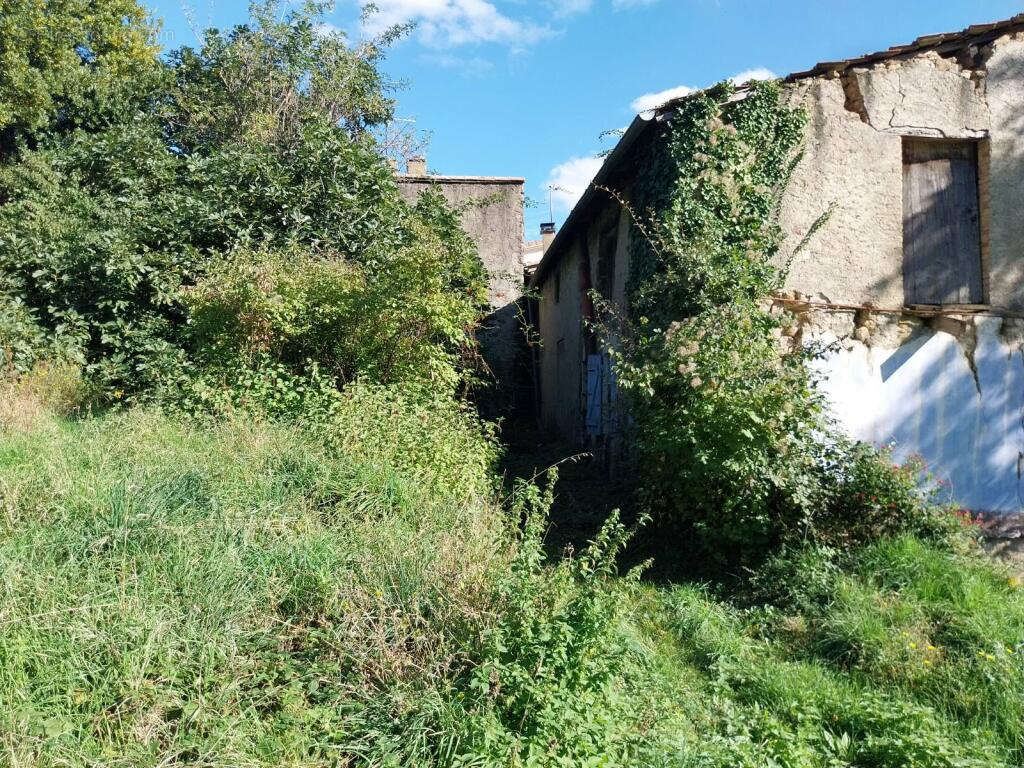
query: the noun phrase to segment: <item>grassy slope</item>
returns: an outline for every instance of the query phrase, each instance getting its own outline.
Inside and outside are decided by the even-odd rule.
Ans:
[[[494,625],[493,586],[507,569],[510,544],[491,494],[482,444],[454,424],[393,410],[371,397],[349,412],[327,443],[290,430],[241,422],[199,428],[144,410],[75,423],[39,418],[33,427],[5,433],[0,445],[0,764],[27,765],[326,765],[343,758],[357,764],[453,764],[463,749],[467,713],[451,672],[464,662],[480,627]],[[642,724],[646,746],[628,764],[695,766],[930,766],[1022,764],[1024,719],[1024,595],[1007,575],[972,556],[943,553],[908,539],[881,543],[857,554],[842,570],[821,553],[808,553],[774,576],[772,607],[741,610],[695,586],[660,587],[622,582],[620,631],[630,660],[602,690],[621,701],[608,711]],[[478,750],[461,764],[515,764]],[[559,625],[571,634],[578,612],[568,611]],[[618,764],[608,754],[593,765]]]
[[[7,435],[0,445],[0,738],[6,764],[149,765],[169,756],[224,765],[302,764],[308,750],[334,732],[355,750],[361,737],[399,741],[401,697],[424,694],[423,680],[452,660],[450,627],[475,607],[488,571],[505,553],[471,467],[440,491],[437,477],[407,469],[400,473],[386,455],[400,439],[334,451],[288,430],[237,423],[210,428],[186,427],[155,413],[140,411],[76,424],[47,421],[31,432]],[[405,644],[388,637],[398,627],[409,632]]]

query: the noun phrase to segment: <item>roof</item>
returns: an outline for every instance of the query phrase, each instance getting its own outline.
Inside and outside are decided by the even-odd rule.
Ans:
[[[991,23],[974,25],[958,32],[926,35],[909,44],[894,46],[882,51],[844,60],[820,63],[808,70],[791,74],[784,78],[784,82],[793,82],[803,79],[841,73],[852,68],[864,66],[891,59],[908,58],[930,52],[948,56],[972,47],[981,47],[1004,35],[1024,30],[1024,12],[1008,19]],[[600,194],[597,187],[605,186],[631,147],[679,104],[694,94],[689,94],[669,101],[649,113],[649,117],[637,116],[615,148],[608,156],[592,182],[571,212],[538,266],[531,285],[539,285],[558,261],[572,235]]]
[[[396,176],[398,183],[454,183],[490,185],[499,184],[525,184],[525,178],[517,177],[475,176],[443,175],[416,175],[400,174]]]
[[[573,209],[566,221],[560,229],[538,265],[531,284],[539,285],[553,266],[558,260],[560,253],[570,238],[572,232],[584,214],[602,193],[598,187],[606,186],[609,179],[619,163],[649,126],[653,124],[655,120],[648,120],[638,116],[633,122],[605,160],[595,177]]]
[[[930,52],[935,52],[941,55],[949,55],[969,47],[985,45],[1004,35],[1017,31],[1024,30],[1024,13],[1005,20],[984,24],[973,25],[958,32],[933,34],[920,37],[910,44],[894,46],[882,51],[864,55],[856,58],[830,62],[822,62],[809,70],[792,74],[787,77],[785,81],[793,81],[808,77],[824,75],[895,58],[915,56]]]

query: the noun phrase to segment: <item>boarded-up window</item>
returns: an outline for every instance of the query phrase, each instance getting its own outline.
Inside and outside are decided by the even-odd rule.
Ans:
[[[978,304],[983,301],[978,180],[978,151],[976,142],[905,139],[903,146],[904,206],[904,244],[903,273],[906,304]]]

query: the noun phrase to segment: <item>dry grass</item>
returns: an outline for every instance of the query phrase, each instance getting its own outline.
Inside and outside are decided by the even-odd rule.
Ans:
[[[38,363],[30,372],[20,375],[9,369],[0,373],[0,431],[27,431],[46,423],[52,416],[65,417],[76,415],[88,407],[92,397],[92,389],[83,377],[79,367],[71,362],[53,361]]]

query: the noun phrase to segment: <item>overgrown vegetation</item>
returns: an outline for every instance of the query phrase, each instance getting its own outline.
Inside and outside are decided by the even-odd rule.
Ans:
[[[639,747],[641,729],[623,680],[635,654],[620,633],[622,586],[612,578],[614,549],[622,531],[613,525],[591,551],[549,570],[541,556],[542,514],[537,493],[525,489],[512,508],[528,518],[524,531],[495,504],[487,457],[494,449],[469,414],[427,412],[394,391],[361,388],[349,392],[332,425],[338,440],[325,440],[291,428],[237,420],[183,423],[145,408],[73,424],[48,419],[4,434],[0,463],[3,514],[0,531],[0,750],[9,766],[96,763],[127,766],[169,762],[246,765],[576,764],[602,754],[628,765]]]
[[[473,406],[477,326],[485,296],[484,270],[454,211],[437,194],[404,204],[375,134],[393,115],[380,57],[402,29],[357,46],[317,25],[326,6],[312,4],[283,17],[275,5],[256,6],[251,23],[160,59],[141,7],[118,0],[87,3],[0,3],[0,763],[16,768],[63,765],[332,766],[1007,766],[1024,764],[1024,601],[1018,580],[974,552],[958,521],[929,504],[914,468],[894,469],[872,451],[830,437],[802,348],[782,341],[786,318],[762,303],[781,283],[774,208],[803,126],[770,84],[737,101],[726,86],[685,101],[646,177],[659,180],[639,202],[654,218],[651,252],[636,255],[637,318],[619,366],[635,400],[649,511],[698,535],[702,546],[679,553],[749,570],[727,582],[655,587],[615,566],[631,535],[614,514],[589,546],[551,561],[543,547],[555,482],[505,484],[494,469],[503,447]]]
[[[375,42],[349,48],[342,33],[326,33],[318,20],[327,6],[313,3],[282,16],[276,3],[254,6],[252,22],[226,33],[209,31],[200,50],[182,49],[165,60],[137,55],[134,69],[116,75],[138,93],[131,105],[104,101],[108,90],[92,83],[90,119],[68,122],[54,94],[38,93],[10,117],[13,149],[0,171],[0,294],[10,298],[1,334],[13,366],[22,372],[50,353],[77,361],[105,395],[178,397],[199,382],[194,401],[206,401],[210,382],[240,381],[235,401],[256,389],[275,401],[317,388],[331,390],[364,375],[382,383],[407,382],[454,389],[470,372],[474,326],[486,296],[484,273],[472,245],[439,195],[426,195],[413,207],[401,201],[392,171],[370,131],[391,119],[393,106],[376,65],[396,29]],[[86,18],[66,31],[78,66],[73,81],[106,78],[101,35]],[[125,41],[147,40],[153,35],[140,13],[112,7],[94,16],[117,13]],[[7,93],[11,101],[29,98],[12,86]]]
[[[634,238],[628,322],[615,333],[627,342],[615,351],[620,384],[629,394],[644,503],[656,518],[694,532],[708,557],[727,567],[754,564],[781,544],[805,541],[846,545],[907,531],[940,538],[952,529],[947,515],[933,506],[914,473],[892,466],[872,451],[848,442],[828,418],[810,361],[822,351],[801,343],[797,318],[772,302],[784,285],[788,266],[778,219],[780,199],[799,156],[805,118],[801,109],[783,104],[779,83],[755,83],[740,93],[727,83],[684,100],[675,108],[640,171],[632,202],[642,236]]]

